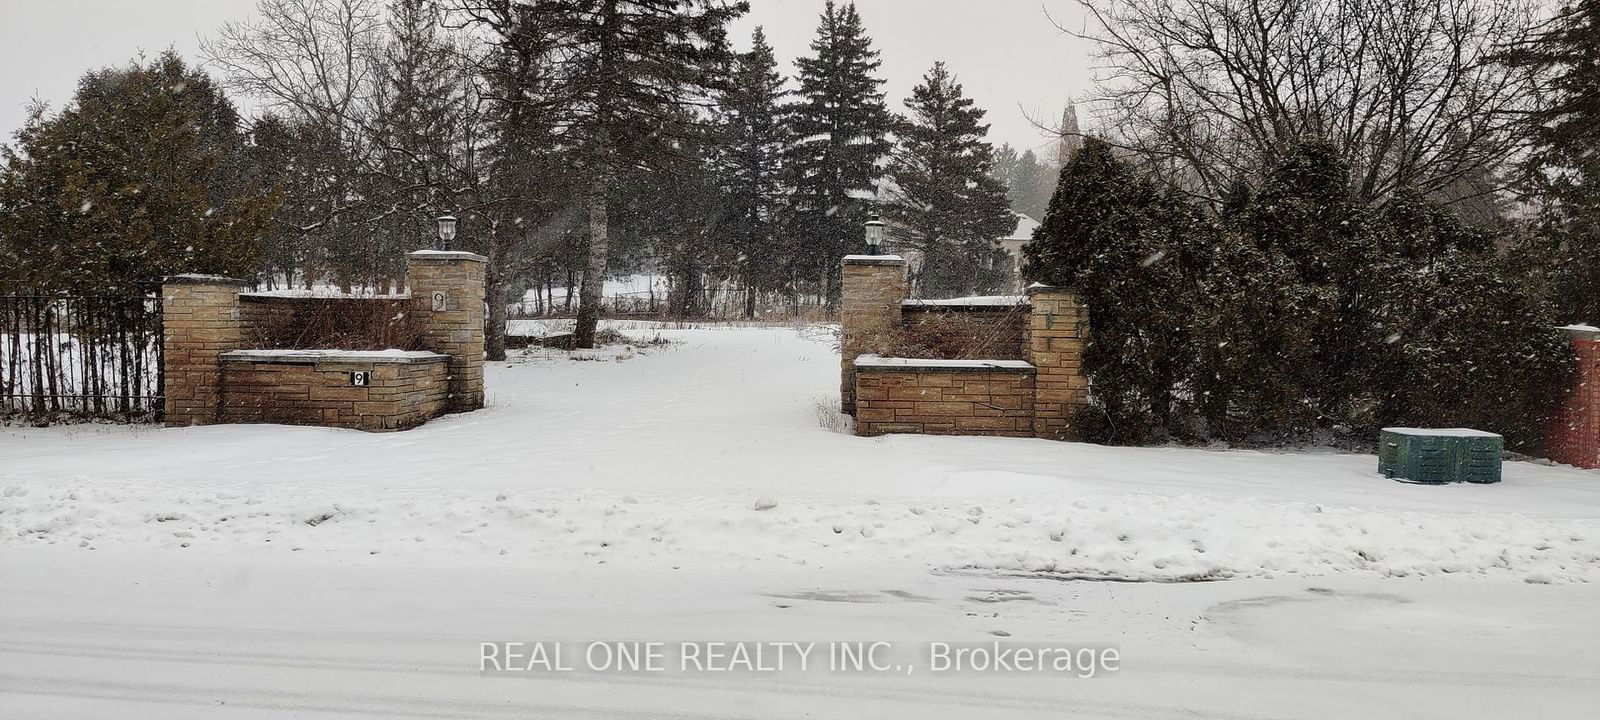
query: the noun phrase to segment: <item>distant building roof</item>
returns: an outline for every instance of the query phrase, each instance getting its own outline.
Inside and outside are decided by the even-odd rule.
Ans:
[[[1002,240],[1017,240],[1026,241],[1031,240],[1035,229],[1041,224],[1026,214],[1014,212],[1017,220],[1014,230],[1006,237]]]

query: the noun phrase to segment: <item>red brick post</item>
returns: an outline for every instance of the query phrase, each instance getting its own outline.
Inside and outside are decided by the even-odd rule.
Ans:
[[[446,405],[449,412],[464,412],[482,408],[484,404],[484,349],[485,279],[486,257],[468,252],[423,250],[408,254],[408,265],[411,300],[411,319],[426,349],[450,356],[449,398]]]
[[[1088,384],[1082,369],[1082,357],[1088,330],[1088,310],[1071,290],[1035,284],[1028,289],[1031,311],[1024,339],[1028,361],[1035,366],[1034,433],[1037,437],[1053,439],[1073,439],[1069,419],[1080,408],[1088,404]]]
[[[164,279],[163,288],[163,368],[165,424],[169,426],[203,425],[221,422],[222,394],[221,353],[242,348],[243,334],[239,308],[239,293],[250,284],[242,280],[210,275],[180,275]]]
[[[1564,328],[1570,335],[1577,359],[1578,369],[1576,383],[1569,391],[1561,411],[1552,423],[1546,434],[1546,442],[1551,460],[1586,468],[1600,468],[1600,329],[1587,326],[1568,326]]]
[[[852,255],[843,258],[840,313],[841,327],[841,411],[853,415],[855,411],[855,381],[854,360],[859,354],[874,352],[874,339],[888,332],[899,330],[901,322],[901,308],[907,292],[904,260],[897,256]]]

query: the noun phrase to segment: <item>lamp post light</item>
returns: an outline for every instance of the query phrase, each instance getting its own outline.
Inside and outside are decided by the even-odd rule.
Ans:
[[[877,254],[884,239],[885,223],[879,219],[878,214],[874,214],[864,224],[864,235],[868,254]]]
[[[439,250],[449,250],[451,241],[456,237],[457,219],[451,215],[445,215],[437,218],[439,246]]]

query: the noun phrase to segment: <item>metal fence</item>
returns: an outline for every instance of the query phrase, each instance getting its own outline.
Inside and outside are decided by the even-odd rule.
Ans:
[[[162,305],[159,291],[121,295],[68,295],[45,292],[9,290],[0,286],[0,416],[23,416],[40,421],[76,418],[110,418],[128,421],[154,421],[160,419],[163,404],[162,341]]]

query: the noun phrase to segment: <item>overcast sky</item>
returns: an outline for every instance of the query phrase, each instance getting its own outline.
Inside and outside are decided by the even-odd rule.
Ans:
[[[896,109],[935,60],[944,60],[980,106],[989,111],[992,140],[1022,147],[1044,147],[1048,142],[1029,124],[1026,114],[1057,120],[1068,99],[1086,94],[1092,74],[1086,45],[1059,32],[1046,18],[1045,12],[1067,25],[1083,22],[1074,0],[858,0],[858,7],[883,62],[881,70],[891,107]],[[198,39],[213,33],[224,22],[249,18],[256,0],[6,0],[0,14],[0,132],[7,143],[24,118],[24,108],[31,98],[40,97],[56,107],[71,97],[77,78],[87,69],[124,63],[142,51],[150,57],[171,46],[189,59],[198,60]],[[793,76],[793,58],[808,53],[823,0],[751,0],[752,12],[735,26],[735,42],[743,49],[755,24],[763,25],[786,73]]]

